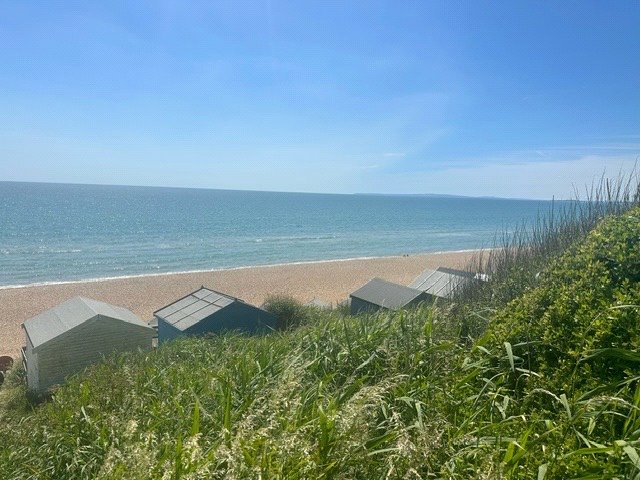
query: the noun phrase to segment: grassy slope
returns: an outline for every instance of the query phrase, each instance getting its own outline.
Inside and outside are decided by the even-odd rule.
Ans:
[[[638,380],[640,235],[639,208],[610,218],[542,271],[534,287],[491,314],[491,321],[483,337],[470,348],[458,342],[461,329],[468,330],[469,319],[440,308],[358,318],[345,317],[338,313],[314,313],[304,326],[290,332],[259,338],[232,336],[174,342],[146,355],[124,355],[70,381],[52,400],[30,411],[14,378],[0,392],[0,439],[0,478],[257,478],[383,478],[532,478],[546,473],[546,478],[634,478],[640,471],[640,389]]]

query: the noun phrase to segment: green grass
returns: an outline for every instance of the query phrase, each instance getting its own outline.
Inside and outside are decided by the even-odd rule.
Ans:
[[[634,201],[611,203],[592,216],[591,210],[564,219],[562,226],[542,226],[547,239],[516,252],[495,254],[488,262],[494,273],[492,281],[460,297],[456,304],[427,306],[412,311],[350,317],[343,312],[307,309],[279,298],[277,304],[291,329],[261,337],[233,335],[175,341],[153,352],[121,355],[72,379],[49,400],[38,404],[28,400],[16,369],[0,391],[0,478],[470,478],[601,478],[640,479],[640,277],[640,210]],[[518,257],[522,274],[513,273]]]

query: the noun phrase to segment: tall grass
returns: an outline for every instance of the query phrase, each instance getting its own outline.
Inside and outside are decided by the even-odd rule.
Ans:
[[[357,318],[326,313],[323,323],[261,338],[230,335],[215,338],[176,341],[152,353],[120,356],[74,379],[47,404],[19,421],[20,428],[4,429],[5,448],[0,447],[0,475],[4,478],[71,478],[80,472],[91,478],[115,478],[127,471],[128,478],[189,478],[273,478],[342,478],[397,470],[404,472],[428,453],[424,448],[441,415],[431,415],[428,400],[446,385],[436,377],[451,363],[457,347],[445,339],[446,333],[434,321],[434,311],[427,309]]]
[[[585,238],[602,219],[612,215],[618,215],[640,204],[640,179],[637,167],[627,174],[620,173],[616,178],[609,178],[603,175],[582,191],[574,189],[574,199],[563,201],[554,201],[547,211],[539,213],[536,220],[531,224],[523,223],[516,226],[513,231],[505,231],[497,235],[494,241],[494,248],[482,251],[475,255],[467,266],[468,270],[486,274],[488,282],[466,282],[457,292],[457,302],[471,304],[475,310],[483,306],[488,308],[503,305],[537,283],[539,272],[554,258]]]

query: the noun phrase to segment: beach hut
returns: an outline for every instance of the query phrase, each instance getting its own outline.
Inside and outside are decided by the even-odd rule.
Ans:
[[[230,330],[236,330],[248,333],[257,333],[277,329],[277,320],[276,316],[264,310],[231,296],[203,287],[198,290],[183,297],[171,304],[153,313],[158,322],[158,341],[163,342],[181,335],[199,335],[209,333],[217,333]]]
[[[24,322],[23,327],[26,338],[26,345],[22,351],[29,389],[41,393],[54,385],[63,383],[66,377],[79,372],[88,366],[99,361],[105,356],[112,353],[140,349],[151,349],[154,331],[129,310],[98,301],[82,297],[75,297]]]
[[[417,305],[422,302],[431,300],[431,296],[420,290],[389,282],[379,278],[374,278],[350,295],[350,310],[352,315],[367,312],[377,311],[381,309],[396,310]]]
[[[452,298],[456,290],[466,283],[478,280],[475,273],[443,267],[440,267],[436,270],[428,269],[422,272],[409,286],[427,293],[433,298],[443,298],[448,299]]]
[[[148,326],[152,328],[154,331],[154,338],[153,336],[152,344],[153,348],[156,348],[158,344],[158,322],[156,317],[155,316],[148,322]]]

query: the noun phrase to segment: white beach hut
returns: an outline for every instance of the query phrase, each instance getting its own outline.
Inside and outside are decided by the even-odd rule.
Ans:
[[[151,349],[154,330],[127,309],[83,297],[75,297],[24,322],[23,326],[26,338],[26,345],[23,349],[23,360],[27,376],[27,383],[30,390],[41,393],[54,385],[63,383],[66,377],[82,370],[112,353],[140,349]]]

